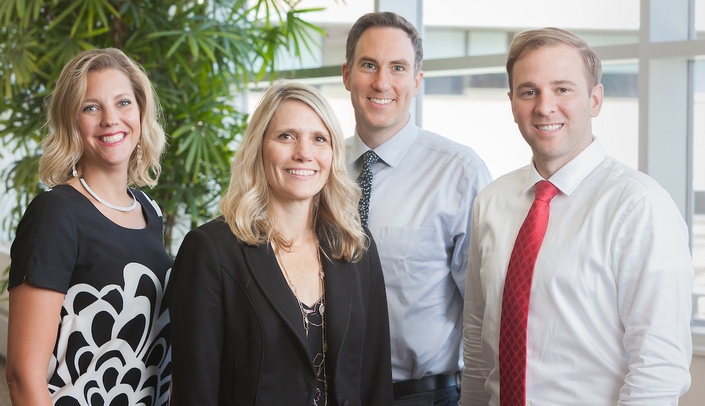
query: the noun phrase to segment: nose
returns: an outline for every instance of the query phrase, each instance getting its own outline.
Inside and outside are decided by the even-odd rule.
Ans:
[[[108,107],[102,109],[101,124],[102,126],[106,127],[110,127],[116,125],[118,122],[117,118],[117,114],[114,110],[113,108]]]
[[[373,83],[372,81],[372,86],[375,90],[380,91],[384,91],[388,89],[390,85],[390,73],[384,69],[380,69],[375,73]]]
[[[536,113],[545,116],[547,116],[555,112],[557,108],[557,104],[555,95],[546,92],[542,92],[538,97],[536,107],[535,109]]]
[[[308,162],[306,161],[311,161],[313,156],[312,151],[312,147],[309,143],[304,140],[301,140],[296,143],[294,150],[294,153],[292,158],[297,161]]]

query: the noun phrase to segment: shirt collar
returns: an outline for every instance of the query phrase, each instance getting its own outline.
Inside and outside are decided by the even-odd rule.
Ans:
[[[552,183],[563,193],[567,195],[571,195],[581,182],[605,159],[606,155],[602,146],[597,137],[593,137],[592,143],[577,156],[561,168],[548,179]],[[538,182],[543,179],[532,163],[529,167],[523,191],[526,192]]]
[[[418,128],[410,118],[404,127],[397,133],[388,140],[374,149],[375,153],[388,165],[395,168],[401,161],[403,157],[414,143],[418,135]],[[366,151],[370,149],[362,140],[356,130],[353,140],[349,157],[351,162],[357,161]]]

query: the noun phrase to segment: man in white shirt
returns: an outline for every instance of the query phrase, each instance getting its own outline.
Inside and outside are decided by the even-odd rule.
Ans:
[[[470,257],[464,311],[464,367],[462,385],[462,405],[533,405],[552,406],[675,405],[690,385],[691,335],[690,330],[693,265],[688,246],[688,231],[682,217],[668,193],[651,178],[606,156],[597,138],[592,135],[591,119],[599,114],[603,100],[600,60],[584,41],[566,30],[548,28],[525,31],[514,38],[508,54],[509,97],[515,121],[534,155],[531,164],[497,179],[478,194],[473,211]],[[516,403],[501,402],[500,331],[505,280],[517,233],[533,201],[536,182],[546,179],[559,189],[551,202],[548,224],[533,270],[528,307],[525,392]]]
[[[421,63],[423,55],[421,39],[413,25],[395,13],[382,12],[363,15],[351,28],[346,45],[346,62],[342,68],[344,84],[350,92],[356,120],[356,135],[347,140],[346,155],[350,176],[357,178],[366,156],[374,152],[378,158],[371,166],[372,179],[368,225],[377,245],[385,278],[390,324],[395,405],[457,405],[462,364],[462,313],[468,253],[471,210],[475,196],[491,179],[486,165],[473,150],[416,126],[410,118],[409,106],[419,90],[422,78]]]

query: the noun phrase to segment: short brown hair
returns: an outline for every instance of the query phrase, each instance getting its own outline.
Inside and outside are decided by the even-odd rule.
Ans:
[[[567,45],[576,48],[583,58],[588,82],[591,88],[601,82],[602,70],[601,62],[597,55],[584,40],[571,32],[559,28],[551,27],[528,30],[520,33],[513,39],[508,52],[506,67],[510,91],[512,90],[513,68],[516,62],[524,52],[547,46]]]
[[[423,51],[422,40],[417,30],[411,23],[401,16],[392,12],[375,12],[365,14],[356,21],[349,32],[346,45],[346,63],[350,68],[353,63],[355,49],[360,37],[368,28],[379,27],[384,27],[395,28],[403,30],[409,37],[415,52],[415,58],[414,65],[415,73],[418,73],[421,69],[423,57]]]

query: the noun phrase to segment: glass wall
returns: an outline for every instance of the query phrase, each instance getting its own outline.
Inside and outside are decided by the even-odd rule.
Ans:
[[[456,51],[451,53],[449,48],[455,48],[465,44],[465,55],[470,56],[504,53],[510,41],[516,33],[528,28],[551,26],[558,26],[577,32],[593,46],[637,43],[640,18],[640,0],[622,0],[618,1],[606,0],[575,0],[567,2],[563,0],[520,1],[514,0],[497,0],[488,2],[451,0],[424,1],[423,15],[425,44],[449,44],[449,46],[425,47],[426,59],[443,58],[458,56]]]
[[[548,26],[559,26],[576,32],[593,46],[628,44],[635,44],[639,41],[640,0],[575,0],[568,2],[561,0],[544,0],[528,2],[516,0],[498,0],[487,2],[456,0],[435,0],[423,2],[423,29],[425,60],[499,54],[504,54],[511,40],[517,32],[528,28]],[[303,14],[303,18],[324,28],[327,34],[321,36],[316,33],[319,48],[311,54],[304,55],[303,62],[283,52],[279,65],[282,70],[312,68],[339,64],[343,62],[347,31],[357,18],[365,13],[374,11],[377,1],[369,0],[342,1],[322,0],[301,0],[298,6],[302,8],[325,8],[320,12]]]

